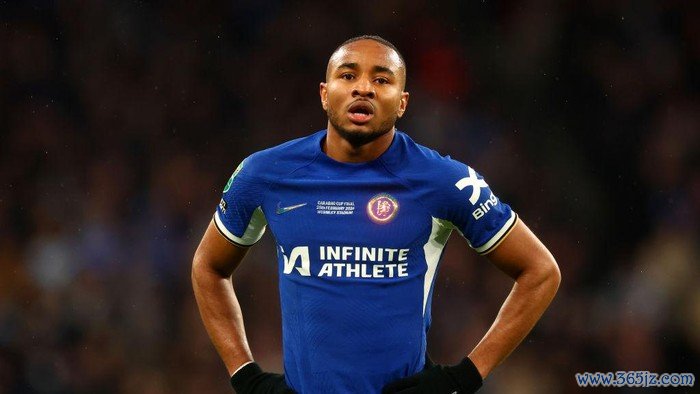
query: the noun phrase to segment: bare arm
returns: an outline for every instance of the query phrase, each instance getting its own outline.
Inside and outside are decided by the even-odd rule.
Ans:
[[[518,222],[510,233],[496,249],[486,256],[492,263],[515,280],[515,284],[502,306],[493,324],[479,343],[468,356],[484,378],[514,350],[534,326],[552,300],[558,288],[561,278],[558,266],[552,255],[522,221]]]
[[[242,365],[253,360],[246,337],[241,310],[232,285],[231,276],[235,269],[247,253],[247,248],[239,247],[231,243],[220,234],[212,221],[209,225],[194,255],[191,277],[195,296],[204,325],[230,376]]]

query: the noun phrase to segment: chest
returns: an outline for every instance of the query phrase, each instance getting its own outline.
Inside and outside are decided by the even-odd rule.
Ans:
[[[322,245],[349,245],[370,246],[376,244],[399,247],[407,246],[421,240],[430,229],[431,223],[430,215],[420,200],[420,195],[398,182],[385,179],[358,180],[354,179],[322,179],[306,178],[277,182],[270,190],[264,201],[263,208],[269,227],[279,245],[287,246],[317,244]]]

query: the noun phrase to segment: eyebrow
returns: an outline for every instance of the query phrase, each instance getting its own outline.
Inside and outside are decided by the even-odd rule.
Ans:
[[[394,76],[395,74],[391,69],[385,66],[376,65],[372,67],[372,71],[377,72],[384,72]],[[358,63],[351,62],[341,64],[336,69],[347,68],[354,70],[358,69],[359,67]]]

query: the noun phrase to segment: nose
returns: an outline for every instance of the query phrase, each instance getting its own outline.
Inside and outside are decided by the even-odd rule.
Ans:
[[[373,99],[375,96],[375,92],[374,87],[370,81],[366,78],[358,78],[356,83],[353,89],[352,94],[353,97],[365,97]]]

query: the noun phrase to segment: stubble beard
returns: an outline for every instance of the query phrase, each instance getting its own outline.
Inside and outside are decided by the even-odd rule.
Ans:
[[[362,131],[351,131],[341,126],[339,120],[339,115],[335,112],[329,106],[327,112],[328,119],[332,126],[337,130],[341,137],[350,143],[354,147],[360,147],[372,142],[391,131],[395,124],[398,118],[396,114],[382,122],[376,129],[364,132]]]

